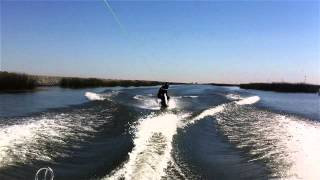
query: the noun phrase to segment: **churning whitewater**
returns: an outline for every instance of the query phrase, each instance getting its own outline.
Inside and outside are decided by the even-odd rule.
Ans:
[[[136,128],[134,143],[135,146],[132,152],[129,153],[129,160],[120,169],[116,170],[112,176],[108,176],[104,179],[119,179],[123,178],[128,179],[160,179],[165,176],[165,169],[167,168],[169,161],[173,159],[171,156],[172,144],[173,137],[177,132],[178,127],[182,128],[184,125],[182,120],[189,119],[189,124],[194,122],[207,116],[212,116],[219,112],[223,111],[225,105],[220,105],[217,107],[206,110],[196,117],[190,119],[190,114],[185,113],[183,114],[167,112],[156,115],[152,114],[145,118],[140,119],[138,122],[139,124]],[[246,98],[240,101],[236,102],[236,104],[241,105],[252,104],[258,102],[260,97],[254,96],[252,97]],[[143,99],[136,96],[136,99]]]
[[[37,102],[37,98],[43,98],[43,94],[39,95],[21,94],[25,99],[34,98],[29,102],[22,102],[34,109],[26,111],[13,107],[10,113],[1,112],[0,129],[0,179],[32,179],[36,171],[42,167],[52,167],[56,179],[201,179],[319,179],[318,163],[320,159],[320,135],[319,112],[315,109],[310,108],[306,114],[287,100],[292,99],[306,107],[310,104],[319,104],[319,97],[311,95],[268,93],[256,91],[248,91],[233,87],[222,87],[199,85],[172,86],[169,90],[170,100],[168,109],[161,109],[156,94],[158,87],[138,88],[109,88],[97,90],[73,91],[74,96],[66,96],[55,89],[48,90],[47,100],[61,96],[60,104],[47,104],[45,110],[30,106],[33,102]],[[0,95],[8,105],[18,101],[20,97],[9,97]],[[68,97],[79,97],[78,103],[70,104]],[[18,115],[12,116],[13,111]],[[77,98],[72,100],[77,103]]]

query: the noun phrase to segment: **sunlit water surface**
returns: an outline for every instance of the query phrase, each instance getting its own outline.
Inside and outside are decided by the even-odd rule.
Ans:
[[[155,96],[159,87],[125,88],[104,88],[75,90],[55,88],[50,88],[39,91],[14,94],[0,94],[0,179],[33,179],[38,168],[49,166],[55,171],[55,179],[242,179],[320,179],[320,97],[315,94],[283,93],[243,90],[236,87],[220,87],[200,85],[171,86],[169,91],[171,98],[168,109],[161,109]]]

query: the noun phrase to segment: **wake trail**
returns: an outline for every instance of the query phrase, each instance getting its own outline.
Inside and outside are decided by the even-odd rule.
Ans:
[[[157,115],[154,113],[146,117],[139,120],[136,129],[135,137],[133,141],[135,146],[129,154],[129,159],[117,169],[116,169],[103,179],[160,179],[166,176],[165,170],[168,166],[169,162],[174,162],[171,154],[173,137],[177,133],[177,129],[185,127],[185,120],[190,119],[191,115],[190,113],[174,113],[169,111]],[[211,116],[224,110],[226,105],[225,104],[203,111],[201,114],[187,122],[188,124],[193,123],[207,116]],[[256,103],[259,99],[259,97],[255,96],[238,101],[236,105],[244,105]],[[139,99],[141,97],[135,97]]]
[[[145,109],[156,110],[160,110],[161,108],[160,103],[160,99],[151,95],[143,96],[145,95],[135,95],[133,98],[133,99],[138,100],[141,104],[138,105],[139,108]],[[172,109],[176,109],[178,106],[178,101],[177,103],[178,98],[176,97],[170,97],[170,101],[169,99],[168,104],[169,105],[167,109],[172,110]]]
[[[245,98],[241,100],[225,104],[219,105],[215,107],[208,109],[204,111],[194,118],[189,121],[188,124],[192,124],[199,120],[204,118],[208,116],[212,116],[216,114],[224,111],[228,105],[235,103],[237,105],[247,105],[254,104],[260,100],[260,97],[256,96],[250,96],[252,97]]]
[[[86,91],[85,96],[88,100],[93,101],[100,101],[107,100],[105,99],[111,100],[112,97],[117,95],[120,92],[118,91],[111,91],[113,92],[105,93],[101,93],[87,92]]]
[[[68,157],[70,154],[68,148],[78,148],[77,143],[91,137],[91,134],[97,132],[97,128],[103,124],[112,117],[110,110],[106,109],[104,119],[99,119],[98,115],[93,114],[82,110],[77,110],[71,113],[49,113],[41,116],[31,117],[20,119],[21,123],[10,125],[0,126],[0,169],[9,166],[19,163],[27,164],[36,160],[49,162],[58,157]],[[49,150],[51,149],[56,149],[53,151]],[[75,142],[73,144],[69,142]]]
[[[186,113],[181,114],[165,113],[157,116],[151,115],[138,121],[141,123],[137,127],[137,132],[135,136],[134,142],[135,146],[133,150],[129,155],[129,160],[125,163],[123,167],[115,172],[111,173],[112,175],[105,178],[106,179],[119,179],[123,178],[128,179],[160,179],[165,175],[165,171],[167,164],[171,159],[172,141],[173,137],[176,133],[178,125],[182,118],[186,118],[190,115]]]
[[[301,117],[279,114],[255,108],[240,108],[236,106],[235,107],[229,108],[215,116],[220,130],[229,140],[233,144],[238,148],[242,149],[249,154],[248,162],[263,161],[270,172],[270,178],[275,179],[320,179],[320,174],[318,170],[320,159],[319,150],[320,152],[320,124]]]

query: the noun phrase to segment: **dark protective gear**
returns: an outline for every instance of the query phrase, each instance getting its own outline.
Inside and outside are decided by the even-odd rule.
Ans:
[[[161,98],[161,103],[162,107],[167,107],[168,105],[166,103],[164,94],[165,95],[166,93],[167,99],[169,102],[169,98],[170,98],[168,94],[168,91],[169,85],[170,84],[166,83],[159,89],[157,96],[160,100]]]

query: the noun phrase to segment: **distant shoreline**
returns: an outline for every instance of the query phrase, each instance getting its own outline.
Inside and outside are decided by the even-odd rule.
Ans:
[[[112,87],[119,86],[126,87],[133,86],[137,87],[142,86],[151,86],[160,85],[165,82],[158,81],[136,80],[115,80],[111,79],[89,78],[67,77],[50,76],[38,75],[34,75],[18,73],[14,73],[1,71],[0,74],[0,91],[5,92],[19,92],[23,91],[34,90],[40,87],[54,87],[71,88],[75,89],[80,88],[108,87]],[[172,84],[182,84],[184,83],[170,82]]]
[[[80,88],[109,87],[113,87],[117,86],[126,87],[132,86],[136,87],[143,86],[154,86],[163,84],[165,82],[158,81],[136,80],[117,80],[111,79],[89,78],[67,77],[52,76],[36,75],[25,74],[19,73],[15,73],[0,71],[0,92],[21,92],[31,90],[35,90],[39,87],[52,87],[71,88],[75,89]],[[209,83],[210,85],[219,86],[237,86],[243,89],[251,89],[258,90],[279,92],[294,93],[319,93],[320,85],[309,84],[301,83],[259,83],[237,84],[210,83]],[[186,84],[188,83],[168,82],[174,84]]]
[[[319,93],[320,85],[309,84],[303,83],[251,83],[247,84],[241,84],[239,85],[241,89],[250,89],[268,91],[282,92],[291,93]]]
[[[239,86],[239,84],[231,84],[217,83],[210,83],[210,85],[219,86]]]
[[[277,92],[292,93],[319,93],[320,85],[309,84],[303,83],[288,83],[282,82],[280,83],[258,83],[238,84],[224,84],[214,83],[210,83],[210,85],[219,86],[237,86],[241,88],[242,89],[250,89],[254,90],[271,91]]]

